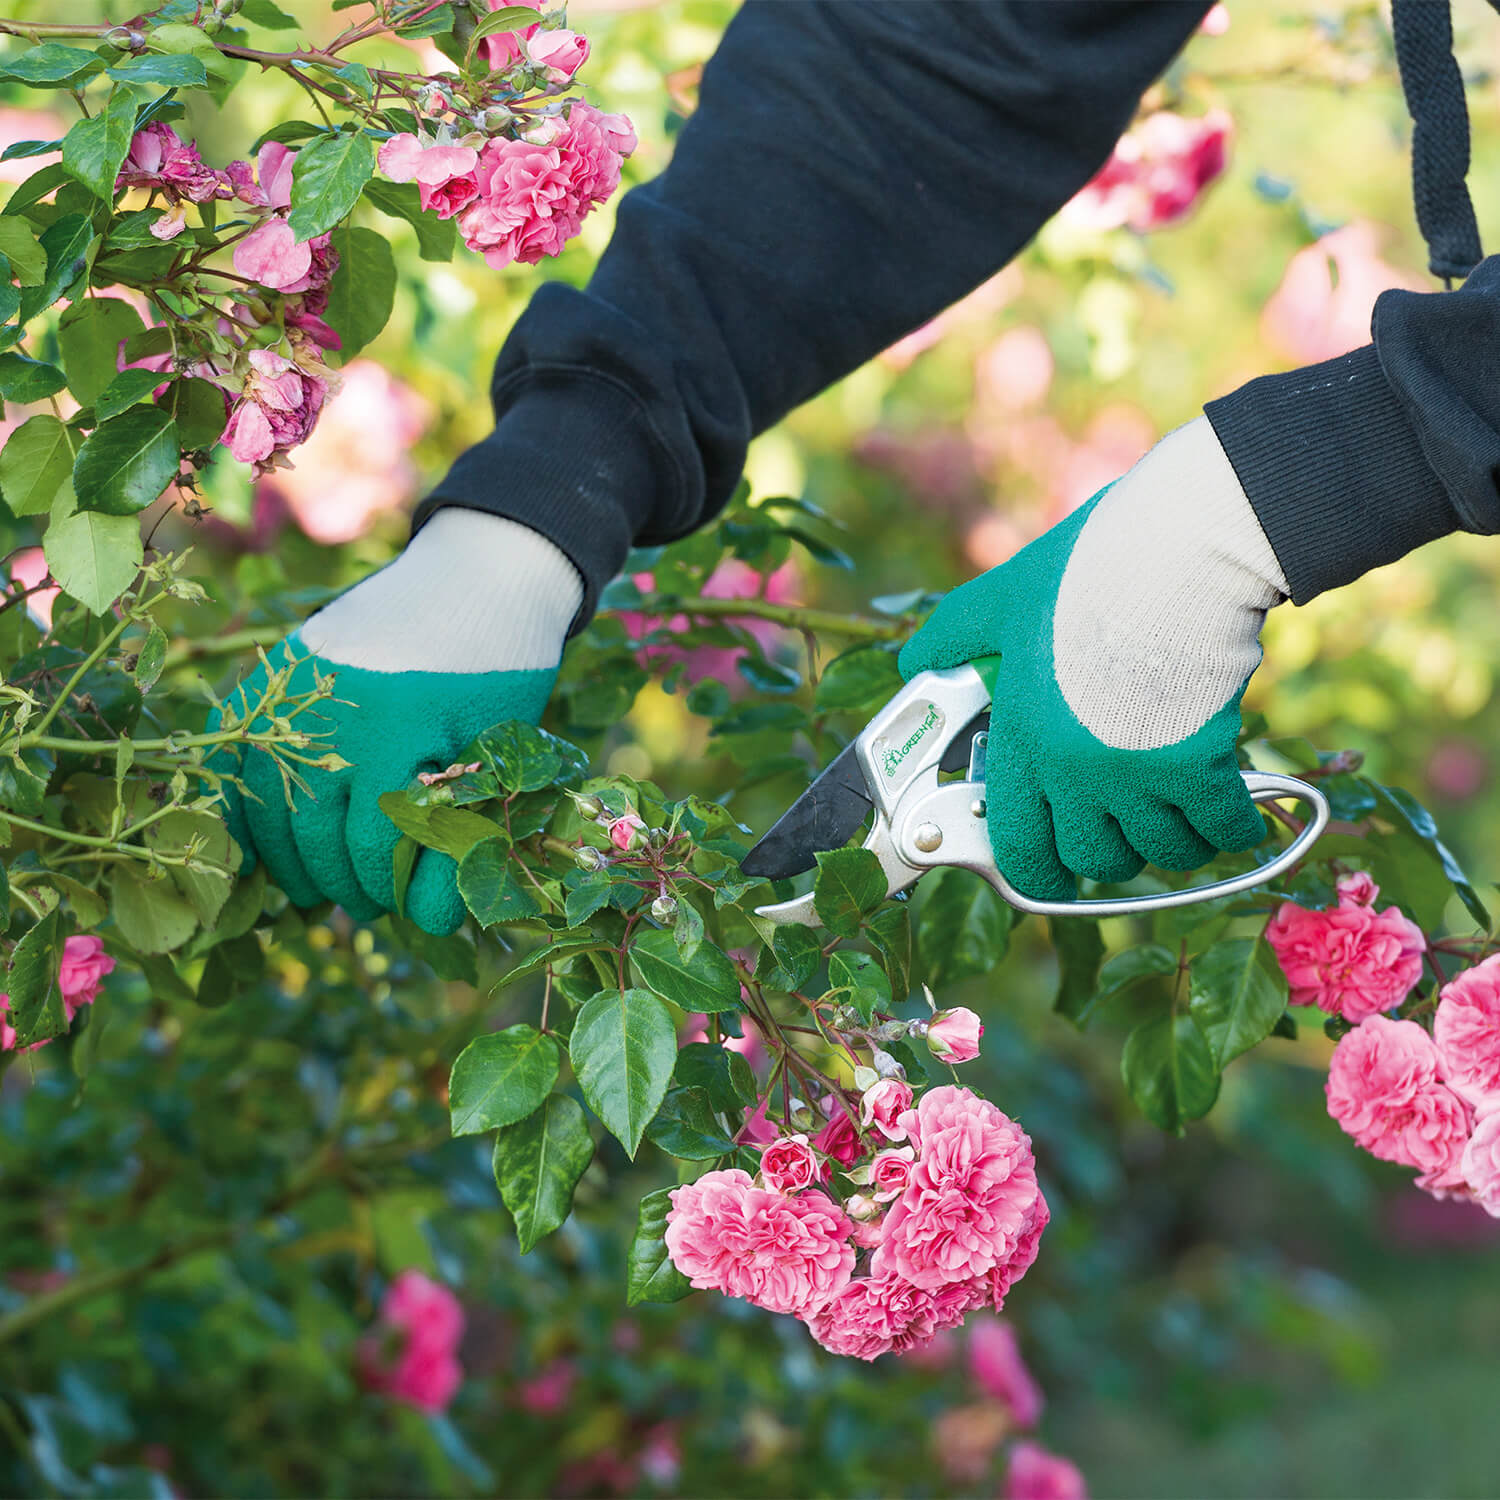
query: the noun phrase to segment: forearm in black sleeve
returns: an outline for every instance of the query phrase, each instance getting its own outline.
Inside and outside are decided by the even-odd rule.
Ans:
[[[1500,255],[1483,261],[1459,290],[1427,293],[1388,290],[1375,303],[1372,344],[1317,366],[1259,379],[1205,408],[1283,567],[1295,602],[1302,603],[1457,529],[1485,535],[1500,532],[1500,260]]]
[[[751,1],[734,19],[703,76],[700,107],[684,128],[669,170],[624,197],[612,241],[586,290],[551,283],[537,292],[501,352],[491,389],[498,423],[492,436],[463,455],[418,512],[417,525],[438,506],[461,505],[511,517],[549,536],[580,568],[587,590],[581,622],[633,543],[668,540],[689,532],[721,509],[738,478],[749,439],[999,270],[1103,163],[1146,89],[1194,31],[1209,0],[930,0],[920,5],[848,0]]]

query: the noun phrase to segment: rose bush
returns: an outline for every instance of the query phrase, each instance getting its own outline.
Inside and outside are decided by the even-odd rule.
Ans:
[[[1022,921],[971,875],[946,870],[892,903],[871,857],[852,847],[823,855],[813,885],[821,929],[770,929],[754,907],[788,892],[740,875],[743,850],[896,686],[894,653],[933,602],[926,556],[893,562],[838,526],[769,460],[718,523],[683,543],[638,551],[571,652],[545,729],[495,725],[450,769],[388,794],[404,842],[458,857],[469,927],[436,941],[396,916],[362,929],[334,910],[299,913],[239,863],[218,815],[224,748],[263,743],[292,776],[320,758],[318,699],[270,682],[264,733],[231,716],[205,734],[203,694],[226,696],[240,662],[392,541],[361,511],[335,561],[306,549],[276,510],[391,315],[402,338],[462,303],[458,240],[487,272],[558,256],[620,183],[635,127],[582,94],[590,45],[555,12],[409,3],[308,38],[268,0],[209,8],[174,3],[125,25],[12,22],[0,80],[64,121],[5,150],[17,178],[0,215],[6,444],[0,455],[13,584],[0,605],[6,1018],[0,1024],[10,1156],[0,1340],[25,1366],[0,1404],[21,1487],[101,1494],[171,1481],[209,1489],[234,1465],[240,1489],[338,1490],[315,1443],[256,1460],[203,1417],[154,1434],[149,1380],[127,1376],[131,1418],[90,1394],[114,1384],[69,1342],[79,1328],[142,1351],[164,1385],[186,1308],[219,1333],[198,1268],[230,1265],[221,1298],[252,1389],[305,1334],[295,1378],[252,1418],[273,1434],[297,1428],[282,1399],[332,1424],[363,1389],[398,1489],[486,1487],[484,1397],[566,1427],[579,1390],[610,1391],[610,1434],[552,1456],[573,1492],[673,1486],[689,1434],[663,1387],[632,1398],[616,1368],[664,1329],[739,1328],[738,1358],[763,1358],[779,1335],[742,1303],[801,1319],[785,1389],[821,1346],[850,1362],[830,1406],[858,1407],[865,1360],[919,1386],[1001,1307],[1023,1321],[1052,1275],[1076,1302],[1089,1278],[1049,1216],[1083,1224],[1090,1199],[1136,1171],[1117,1144],[1146,1120],[1178,1137],[1216,1105],[1225,1070],[1249,1053],[1301,1056],[1335,1036],[1328,1107],[1359,1143],[1445,1194],[1497,1206],[1489,913],[1397,768],[1381,775],[1251,717],[1242,757],[1319,779],[1338,823],[1294,878],[1267,892],[1125,924]],[[1182,218],[1224,167],[1223,119],[1149,116],[1083,201],[1093,232]],[[974,437],[981,468],[1055,453],[1028,524],[1047,520],[1074,470],[1115,460],[1140,424],[1127,414],[1075,444],[1039,427]],[[1083,1493],[1075,1468],[1002,1425],[982,1461],[1008,1466],[1008,1493]],[[285,87],[274,118],[231,141],[208,118],[269,79]],[[1008,1019],[1010,958],[1055,1005],[1024,1046]],[[1028,1429],[1038,1402],[992,1349],[974,1379]],[[732,1314],[652,1311],[697,1286],[744,1300]],[[1049,265],[1041,275],[1098,288],[1115,259]],[[1121,332],[1090,324],[1066,355],[1088,345],[1120,358]],[[762,1422],[756,1436],[788,1488],[787,1442]],[[1132,1102],[1081,1126],[1113,1074]],[[1047,368],[1005,412],[1035,409],[1055,374]],[[1291,716],[1336,746],[1368,735]],[[628,1205],[632,1233],[599,1228],[612,1201]],[[1064,1349],[1053,1315],[1051,1369],[1077,1380]],[[1261,858],[1292,831],[1290,814],[1269,824]],[[1076,1047],[1104,1067],[1044,1061]],[[1297,1317],[1333,1320],[1309,1292]],[[305,490],[292,509],[319,535]],[[936,333],[911,358],[944,358]]]

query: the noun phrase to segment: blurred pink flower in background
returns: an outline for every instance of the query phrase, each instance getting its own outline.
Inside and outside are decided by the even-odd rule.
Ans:
[[[1371,341],[1370,321],[1375,301],[1382,292],[1394,288],[1426,290],[1421,282],[1383,261],[1378,254],[1380,229],[1372,223],[1358,220],[1328,234],[1292,256],[1280,284],[1262,310],[1260,327],[1263,339],[1281,355],[1297,364],[1314,363],[1342,355]]]
[[[519,1386],[518,1403],[532,1415],[554,1415],[566,1408],[576,1382],[577,1372],[572,1362],[565,1359],[557,1359]]]
[[[48,567],[41,547],[31,547],[18,552],[11,560],[11,578],[13,584],[27,590],[48,578]],[[50,629],[54,604],[61,591],[55,587],[38,590],[27,598],[27,609],[45,629]]]
[[[882,363],[896,370],[905,370],[919,354],[937,345],[948,333],[989,319],[1020,293],[1023,283],[1023,274],[1019,265],[1012,263],[945,311],[891,345],[878,356]]]
[[[426,1412],[445,1410],[462,1383],[463,1372],[456,1353],[466,1324],[460,1303],[450,1290],[415,1269],[403,1270],[390,1284],[381,1303],[376,1328],[360,1342],[355,1358],[362,1381],[368,1387]]]
[[[639,1455],[639,1464],[642,1476],[656,1488],[669,1489],[676,1485],[681,1473],[681,1449],[675,1428],[669,1423],[663,1423],[654,1428],[647,1434]]]
[[[764,598],[777,604],[793,601],[800,581],[795,563],[789,561],[765,578],[748,564],[731,557],[721,562],[702,586],[702,596],[717,599]],[[747,654],[745,648],[705,646],[685,649],[673,643],[653,644],[643,647],[638,656],[646,668],[678,661],[684,662],[683,681],[690,684],[709,677],[719,681],[736,693],[743,684],[734,664]],[[635,611],[622,611],[620,617],[627,631],[636,639],[664,626],[673,631],[687,630],[690,621],[686,615],[676,615],[667,620]],[[787,633],[771,622],[748,617],[733,621],[754,638],[768,655]],[[649,593],[655,585],[651,573],[635,574],[633,580],[642,593]]]
[[[1214,4],[1205,16],[1199,27],[1200,34],[1217,37],[1226,33],[1230,25],[1230,15],[1228,7],[1222,2]]]
[[[995,408],[1002,412],[1015,412],[1040,405],[1046,399],[1055,371],[1055,361],[1049,344],[1040,329],[1027,325],[1010,328],[980,353],[975,362],[975,401],[982,408]]]
[[[1432,750],[1424,770],[1428,787],[1434,794],[1454,802],[1468,801],[1483,789],[1489,778],[1489,759],[1483,748],[1468,740],[1449,737],[1441,741]]]
[[[284,500],[303,531],[314,540],[326,544],[345,543],[366,533],[378,514],[398,509],[415,491],[418,475],[408,453],[423,431],[431,411],[426,400],[372,360],[355,359],[341,370],[342,388],[325,406],[315,429],[296,454],[296,466],[261,481]]]
[[[1447,1196],[1437,1197],[1414,1187],[1387,1198],[1382,1206],[1381,1222],[1383,1230],[1396,1242],[1408,1249],[1467,1248],[1491,1250],[1500,1240],[1500,1225],[1477,1203],[1468,1197]]]
[[[1021,1441],[1011,1448],[1002,1500],[1088,1500],[1087,1488],[1082,1474],[1074,1464],[1033,1442]]]
[[[939,1415],[932,1428],[932,1445],[941,1466],[949,1478],[966,1486],[976,1486],[989,1471],[995,1453],[1010,1432],[1010,1423],[1003,1408],[991,1401],[981,1401],[950,1408]]]
[[[969,1335],[969,1369],[975,1380],[986,1393],[1005,1405],[1015,1425],[1022,1429],[1034,1428],[1044,1408],[1044,1395],[1023,1360],[1013,1327],[1007,1322],[991,1316],[975,1319]]]
[[[1059,211],[1061,219],[1085,229],[1108,230],[1127,226],[1142,233],[1176,222],[1189,213],[1207,186],[1223,172],[1234,125],[1226,110],[1215,109],[1195,119],[1162,109],[1136,124],[1121,137],[1105,167]]]
[[[5,106],[0,108],[0,152],[23,141],[59,139],[69,127],[69,123],[52,111]],[[44,167],[58,162],[61,157],[60,150],[32,157],[18,158],[0,163],[0,182],[19,183]]]
[[[859,436],[853,445],[853,455],[858,461],[896,478],[923,506],[954,505],[980,500],[985,489],[975,461],[974,445],[961,430],[935,426],[911,432],[879,426]]]
[[[1080,442],[1075,445],[1061,468],[1054,490],[1046,524],[1049,528],[1131,468],[1153,446],[1159,434],[1146,412],[1127,403],[1113,403],[1101,409],[1090,421]]]

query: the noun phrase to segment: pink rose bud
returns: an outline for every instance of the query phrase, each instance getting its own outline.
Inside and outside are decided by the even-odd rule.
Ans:
[[[861,1122],[867,1129],[873,1125],[890,1141],[899,1141],[907,1139],[907,1129],[899,1123],[900,1114],[912,1107],[913,1093],[909,1085],[895,1078],[884,1078],[866,1090],[862,1097],[861,1110]]]
[[[550,82],[557,84],[566,84],[586,60],[590,49],[587,38],[564,28],[553,30],[538,30],[524,45],[529,62],[545,72]]]
[[[646,827],[635,811],[627,811],[624,815],[611,821],[608,826],[608,835],[615,847],[623,851],[633,848],[637,842],[637,834]]]
[[[804,1133],[779,1138],[764,1148],[761,1161],[761,1177],[767,1188],[784,1194],[799,1191],[811,1185],[818,1174],[818,1163]]]
[[[1378,893],[1378,887],[1367,872],[1358,872],[1339,879],[1336,883],[1339,905],[1345,906],[1372,907]]]
[[[851,1196],[844,1205],[845,1211],[857,1224],[874,1222],[882,1216],[882,1210],[877,1201],[866,1195],[857,1194]]]
[[[885,1150],[877,1154],[872,1161],[870,1171],[870,1184],[877,1202],[888,1202],[897,1197],[904,1191],[910,1179],[915,1152],[909,1147]]]
[[[65,940],[59,973],[59,986],[70,1023],[82,1005],[92,1004],[97,997],[102,979],[114,969],[116,961],[104,952],[103,941],[97,937],[74,935]]]
[[[976,1013],[963,1007],[936,1012],[928,1024],[926,1040],[931,1053],[942,1061],[960,1063],[972,1060],[979,1055],[979,1043],[983,1033],[983,1025]]]

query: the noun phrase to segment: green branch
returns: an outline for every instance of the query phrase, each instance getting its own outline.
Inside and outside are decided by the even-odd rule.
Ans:
[[[668,617],[679,614],[702,619],[754,617],[793,629],[857,640],[882,641],[903,640],[911,631],[913,623],[906,619],[885,620],[776,602],[761,598],[725,599],[700,597],[688,598],[665,594],[652,594],[636,605],[600,613],[640,613]]]

